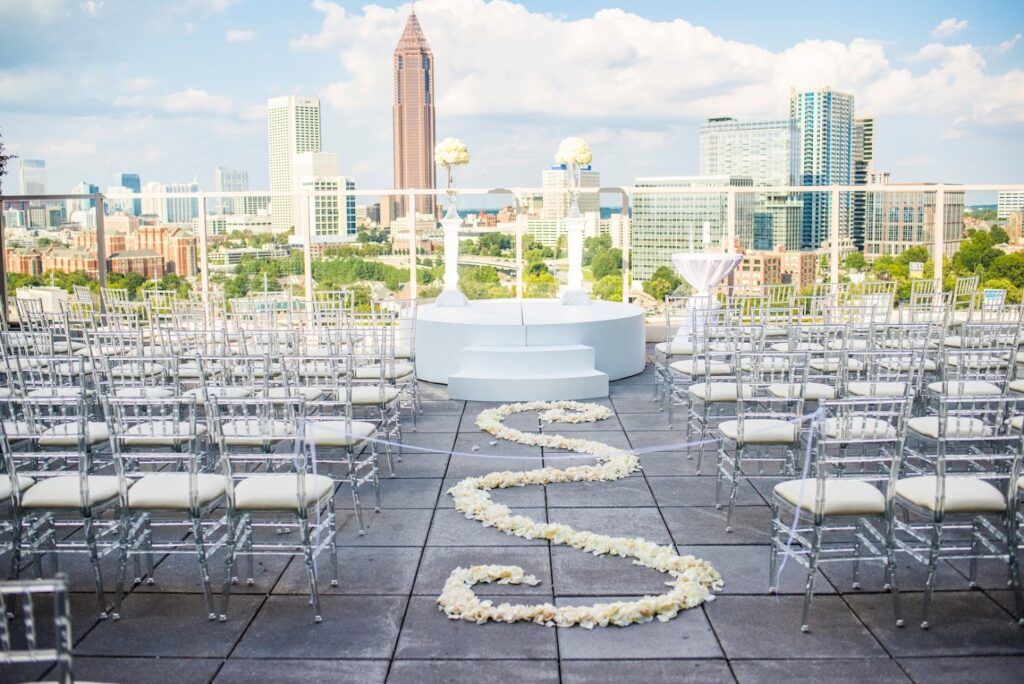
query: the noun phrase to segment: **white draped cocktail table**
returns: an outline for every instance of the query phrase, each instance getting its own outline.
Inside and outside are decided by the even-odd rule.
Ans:
[[[675,339],[681,342],[690,342],[695,311],[719,308],[718,304],[709,291],[728,277],[743,259],[743,254],[695,252],[693,253],[676,253],[672,255],[672,262],[678,274],[682,277],[694,288],[695,292],[689,300],[687,315],[678,328]]]

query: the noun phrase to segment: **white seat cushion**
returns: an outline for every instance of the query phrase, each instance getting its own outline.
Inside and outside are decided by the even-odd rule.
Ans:
[[[1024,416],[1020,415],[1011,417],[1007,421],[1014,430],[1021,431],[1024,426]],[[1024,483],[1024,477],[1020,480]]]
[[[789,398],[797,398],[803,390],[803,399],[813,401],[830,400],[835,398],[835,388],[823,383],[809,382],[804,385],[796,384],[778,383],[769,385],[767,389],[769,393],[776,397]]]
[[[906,396],[909,391],[909,385],[904,382],[887,381],[883,382],[861,381],[855,381],[847,384],[847,394],[860,397],[899,397]]]
[[[123,438],[125,444],[131,446],[170,446],[183,441],[187,441],[191,428],[188,421],[168,420],[155,420],[138,423],[125,430]],[[195,436],[197,437],[206,433],[206,426],[198,421],[195,426]]]
[[[854,351],[868,351],[871,347],[871,341],[861,338],[850,338],[843,340],[833,340],[827,345],[830,350],[837,351],[847,350]]]
[[[340,362],[335,362],[323,360],[317,361],[307,361],[299,364],[296,373],[301,377],[319,377],[323,376],[344,374],[344,365]]]
[[[23,494],[21,502],[24,508],[35,509],[76,509],[86,505],[93,506],[113,500],[119,495],[118,477],[114,476],[88,476],[88,501],[83,501],[79,475],[68,475],[40,479]]]
[[[295,428],[292,423],[279,420],[263,421],[256,418],[243,419],[224,421],[221,427],[226,444],[230,446],[261,446],[267,443],[293,439],[295,434]]]
[[[765,357],[760,357],[760,361],[757,365],[759,370],[763,372],[776,372],[789,370],[791,364],[789,359],[773,356],[767,356]],[[744,370],[751,371],[755,366],[755,359],[750,357],[745,357],[740,360],[740,367]]]
[[[301,399],[304,401],[313,401],[323,396],[324,392],[320,388],[314,387],[293,387],[295,386],[285,387],[280,386],[267,388],[266,395],[268,399]]]
[[[86,392],[80,387],[44,387],[35,389],[29,391],[26,396],[30,398],[77,398],[82,396]]]
[[[777,419],[746,419],[743,423],[744,433],[742,443],[747,444],[774,445],[791,444],[795,442],[798,434],[795,424],[791,422]],[[731,420],[720,423],[718,430],[725,437],[738,443],[738,421]]]
[[[788,336],[788,329],[784,327],[778,326],[769,326],[764,327],[764,335],[767,337],[781,337]]]
[[[371,423],[360,421],[351,421],[348,425],[350,429],[346,433],[346,420],[339,419],[337,420],[311,420],[306,422],[306,441],[320,447],[343,447],[362,443],[376,432],[376,426]]]
[[[859,440],[895,439],[897,435],[896,429],[887,421],[867,416],[852,415],[841,418],[835,417],[826,419],[824,428],[825,434],[828,438]]]
[[[820,344],[811,342],[799,342],[795,344],[788,342],[780,342],[770,345],[770,347],[773,351],[780,352],[788,352],[793,351],[797,352],[804,351],[822,351],[824,347]]]
[[[17,439],[30,437],[32,433],[30,426],[26,421],[16,421],[6,420],[2,422],[4,432],[8,439]]]
[[[739,394],[739,386],[733,382],[712,382],[710,383],[696,383],[688,388],[689,394],[702,401],[709,402],[733,402],[737,401]],[[745,385],[742,390],[745,397],[752,397],[754,394],[754,388],[750,386]]]
[[[212,386],[205,388],[199,387],[188,390],[183,393],[183,397],[194,397],[197,405],[202,405],[205,401],[205,397],[218,400],[223,399],[228,400],[243,399],[251,396],[251,390],[247,388],[232,386]]]
[[[412,358],[413,352],[412,346],[408,342],[396,344],[394,354],[396,359],[408,359]]]
[[[824,484],[824,493],[821,512],[825,515],[879,515],[885,513],[885,496],[878,488],[865,481],[849,479],[825,479]],[[785,481],[773,487],[775,494],[792,505],[809,512],[816,512],[817,480],[812,478]]]
[[[831,373],[837,373],[842,362],[839,358],[833,357],[812,359],[808,364],[809,367],[820,372]],[[847,364],[848,371],[859,371],[863,370],[863,364],[855,359],[848,359]]]
[[[12,478],[5,473],[0,473],[0,502],[5,502],[12,495]],[[19,491],[23,492],[34,483],[34,479],[23,476],[17,476],[17,485]]]
[[[979,478],[956,476],[946,476],[945,481],[945,512],[1001,512],[1006,510],[1007,505],[1004,495],[993,485]],[[897,481],[895,491],[896,495],[920,507],[930,510],[937,510],[936,489],[938,479],[934,476],[922,476],[901,479]]]
[[[137,387],[124,387],[113,389],[110,395],[116,398],[139,399],[155,399],[168,398],[174,396],[174,390],[166,387],[154,387],[141,386]]]
[[[674,339],[670,342],[663,342],[655,344],[655,350],[661,354],[684,355],[692,355],[694,352],[694,346],[692,342],[677,340]]]
[[[947,424],[945,428],[945,437],[982,437],[991,435],[994,431],[982,421],[974,418],[958,416],[947,418]],[[913,432],[935,439],[939,438],[939,416],[922,416],[909,419],[906,426]]]
[[[188,473],[154,473],[137,479],[128,491],[129,508],[152,510],[190,510],[190,479]],[[224,475],[201,473],[197,477],[197,502],[200,506],[210,503],[224,494],[226,486]]]
[[[392,366],[386,363],[385,368],[384,377],[387,379],[403,378],[414,373],[414,367],[411,363],[405,362],[397,362]],[[354,377],[358,379],[364,379],[368,380],[381,377],[381,371],[379,366],[363,366],[356,368]]]
[[[938,381],[927,384],[928,389],[938,394],[949,396],[977,396],[1000,395],[1002,392],[998,386],[992,383],[983,381],[951,381],[947,382]]]
[[[962,347],[963,339],[961,336],[957,335],[945,336],[943,340],[943,345],[947,347],[958,348]]]
[[[5,399],[13,396],[13,392],[8,388],[0,388],[0,399]]]
[[[79,425],[76,421],[62,424],[55,425],[42,432],[38,441],[40,446],[77,446]],[[86,423],[85,444],[90,445],[101,443],[109,439],[109,431],[106,422],[90,422]]]
[[[110,375],[114,377],[149,377],[161,374],[164,368],[159,363],[146,361],[141,363],[131,363],[115,365],[110,368]]]
[[[698,360],[688,359],[670,363],[670,368],[674,371],[688,375],[704,375],[709,374],[713,376],[718,376],[731,375],[733,371],[731,366],[726,363],[712,361],[708,369],[704,360]]]
[[[269,474],[248,477],[237,483],[234,488],[235,506],[236,510],[272,510],[277,511],[298,510],[300,504],[298,497],[298,474]],[[324,475],[305,474],[305,500],[301,502],[303,509],[331,495],[335,481]]]
[[[64,376],[75,375],[82,373],[91,373],[95,367],[91,361],[77,362],[66,361],[54,364],[51,371],[55,374]]]
[[[351,399],[346,389],[339,390],[338,395],[340,401],[346,401],[356,405],[376,405],[381,403],[381,389],[377,386],[353,386],[351,394]],[[387,386],[383,388],[383,402],[387,404],[397,399],[400,393],[398,389],[394,387]]]

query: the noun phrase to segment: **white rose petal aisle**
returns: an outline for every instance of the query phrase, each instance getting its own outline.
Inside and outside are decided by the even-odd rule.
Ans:
[[[530,621],[549,626],[620,626],[657,620],[668,621],[681,611],[711,600],[723,584],[721,576],[709,563],[691,556],[680,556],[672,546],[661,546],[640,538],[614,537],[576,529],[564,524],[537,522],[525,516],[513,514],[507,506],[491,501],[489,489],[581,481],[612,481],[622,479],[639,469],[638,456],[597,441],[551,434],[526,433],[503,425],[504,418],[515,413],[539,411],[544,422],[578,423],[593,422],[611,417],[613,411],[601,405],[569,401],[508,403],[479,413],[476,425],[494,437],[528,445],[562,449],[595,456],[598,463],[557,469],[549,467],[526,471],[503,471],[464,479],[449,490],[457,510],[487,526],[525,539],[544,539],[598,555],[611,555],[632,558],[634,563],[671,575],[668,592],[635,600],[599,603],[588,606],[557,606],[547,603],[533,605],[502,603],[478,599],[472,587],[477,583],[521,584],[536,585],[539,581],[518,566],[484,565],[453,569],[437,602],[448,617],[477,623]]]

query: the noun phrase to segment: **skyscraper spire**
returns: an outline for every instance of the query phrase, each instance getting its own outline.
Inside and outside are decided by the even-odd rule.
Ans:
[[[407,188],[432,189],[436,187],[433,151],[435,144],[434,79],[432,52],[414,10],[409,16],[393,55],[393,80],[394,188]],[[416,200],[416,211],[423,213],[434,213],[434,201],[432,197],[423,197]],[[399,198],[400,214],[407,214],[404,199]]]

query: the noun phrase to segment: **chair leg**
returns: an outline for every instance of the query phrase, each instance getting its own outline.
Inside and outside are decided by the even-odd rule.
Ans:
[[[235,580],[234,573],[234,568],[236,557],[237,529],[239,521],[229,516],[227,520],[227,529],[225,539],[225,571],[221,598],[222,602],[220,616],[220,621],[226,621],[228,612],[228,608],[232,582]]]
[[[318,623],[322,622],[322,618],[318,592],[315,564],[308,520],[300,520],[300,525],[303,549],[310,591],[310,598],[314,611],[314,622]]]
[[[860,556],[862,545],[864,530],[863,521],[858,518],[856,522],[854,533],[854,557],[852,569],[852,589],[860,589]]]
[[[353,502],[354,510],[356,515],[358,527],[358,534],[362,537],[365,533],[365,526],[358,491],[358,476],[356,471],[356,467],[354,453],[350,447],[346,453],[348,461],[348,474]]]
[[[15,516],[12,522],[11,554],[10,569],[10,577],[15,580],[19,578],[20,574],[20,568],[22,557],[22,522],[20,517]]]
[[[780,510],[778,502],[773,500],[772,505],[772,514],[770,540],[769,559],[768,592],[771,593],[775,592],[778,586],[777,577],[778,552],[781,541],[780,529],[781,531]]]
[[[813,596],[814,585],[817,569],[818,560],[820,555],[822,530],[820,524],[814,523],[812,545],[808,562],[808,566],[802,615],[801,628],[801,632],[809,632],[809,617]]]
[[[97,598],[101,619],[106,619],[108,615],[102,578],[102,573],[98,551],[94,519],[90,516],[85,516],[84,521],[85,537],[93,572]]]
[[[388,426],[388,419],[386,406],[380,409],[380,422],[385,438],[385,457],[389,471],[390,477],[395,477],[395,472],[393,460],[391,440],[391,435]]]
[[[115,621],[121,618],[124,590],[124,586],[127,576],[128,559],[132,545],[131,534],[131,519],[126,515],[122,515],[120,520],[119,541],[119,550],[115,591],[115,602],[112,617]]]
[[[204,598],[208,613],[208,620],[214,620],[217,616],[214,607],[208,563],[202,521],[199,517],[194,517],[192,520],[193,538],[194,537],[197,556],[203,586]]]
[[[338,586],[339,582],[338,565],[337,531],[335,503],[333,497],[328,500],[328,521],[330,538],[331,568],[331,586]]]
[[[897,568],[895,556],[895,522],[891,519],[887,521],[886,550],[886,568],[887,588],[891,591],[893,598],[893,608],[897,627],[902,627],[904,623],[901,601],[897,577]]]
[[[145,526],[144,537],[146,552],[145,556],[146,558],[147,574],[146,583],[151,585],[155,583],[155,572],[153,548],[152,540],[153,538],[151,519],[147,513],[145,520]]]
[[[245,518],[245,545],[246,577],[246,585],[250,586],[254,585],[254,567],[253,540],[253,530],[251,518],[247,515]]]
[[[972,523],[971,557],[969,563],[969,585],[972,589],[977,587],[977,576],[980,535],[979,526],[976,518]]]
[[[934,521],[932,522],[931,545],[929,555],[928,570],[923,601],[921,628],[926,630],[929,626],[929,618],[933,591],[939,556],[939,552],[941,545],[942,523]]]

